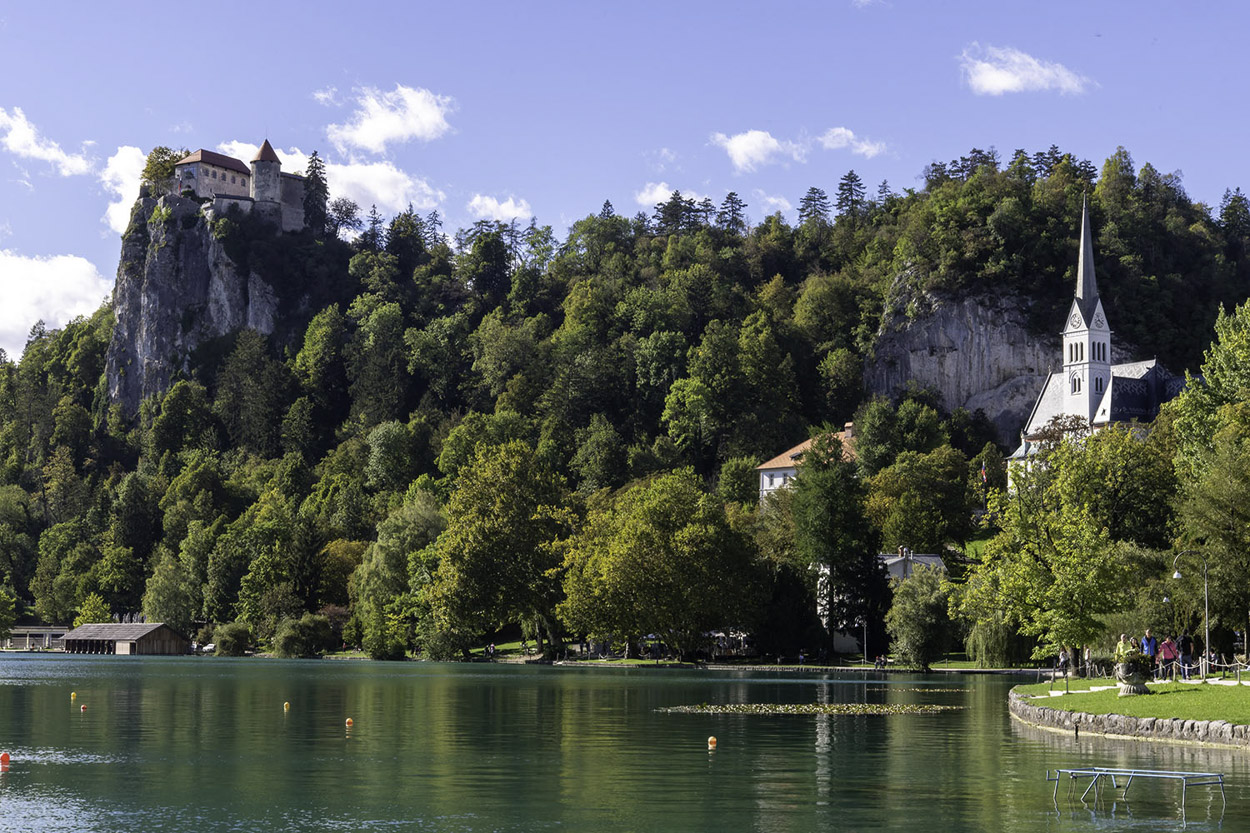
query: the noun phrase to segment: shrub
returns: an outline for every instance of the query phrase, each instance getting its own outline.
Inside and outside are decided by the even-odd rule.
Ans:
[[[216,645],[215,654],[219,656],[243,656],[252,646],[252,636],[250,627],[244,623],[237,622],[222,625],[214,632],[214,641]]]
[[[277,656],[286,658],[307,657],[317,657],[332,647],[333,634],[330,622],[326,616],[306,612],[299,620],[286,619],[279,624],[273,640],[274,651]]]

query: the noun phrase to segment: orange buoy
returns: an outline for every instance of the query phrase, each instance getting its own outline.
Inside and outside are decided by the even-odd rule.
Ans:
[[[289,711],[290,709],[290,705],[289,701],[283,704],[284,711]]]
[[[709,750],[715,750],[717,747],[717,738],[714,736],[710,736],[707,742]]]
[[[352,718],[347,718],[345,722],[345,725],[349,727],[353,726],[354,722]]]
[[[0,754],[0,765],[7,768],[10,762],[10,755],[7,751]]]
[[[71,700],[75,700],[77,696],[76,692],[71,692]]]

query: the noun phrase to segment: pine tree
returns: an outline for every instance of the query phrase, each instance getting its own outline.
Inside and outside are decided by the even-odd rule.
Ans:
[[[383,220],[375,205],[372,205],[365,227],[357,242],[360,251],[380,251],[385,246],[385,236],[383,228]]]
[[[746,234],[747,229],[744,212],[747,205],[736,192],[731,191],[725,197],[716,216],[716,225],[725,232],[741,236]]]
[[[836,199],[836,207],[839,215],[848,218],[853,224],[857,222],[863,211],[865,196],[865,187],[861,178],[851,169],[839,182]]]
[[[319,236],[325,234],[328,208],[328,188],[325,175],[325,166],[315,149],[309,157],[305,175],[305,189],[303,202],[305,225],[314,234]]]
[[[614,208],[610,200],[605,200],[599,214],[599,219],[609,219],[615,216]]]
[[[800,227],[813,223],[824,225],[829,222],[830,205],[827,193],[818,187],[812,186],[799,201],[798,216]]]

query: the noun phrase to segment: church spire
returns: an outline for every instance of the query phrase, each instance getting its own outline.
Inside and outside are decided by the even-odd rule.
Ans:
[[[1087,201],[1083,197],[1081,240],[1077,272],[1076,299],[1086,323],[1090,321],[1098,302],[1099,297],[1095,274],[1093,259],[1092,234]]]

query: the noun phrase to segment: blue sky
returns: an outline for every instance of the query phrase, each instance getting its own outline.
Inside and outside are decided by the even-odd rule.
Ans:
[[[11,3],[0,6],[0,347],[16,356],[36,318],[55,326],[98,307],[111,289],[121,238],[144,155],[155,144],[249,153],[266,136],[296,170],[314,148],[328,159],[331,191],[391,214],[409,204],[442,212],[449,232],[484,216],[552,224],[557,234],[610,199],[620,214],[648,210],[672,188],[718,201],[731,189],[745,198],[752,220],[795,205],[811,184],[832,192],[847,169],[855,169],[872,189],[884,178],[897,190],[915,186],[926,163],[958,157],[973,147],[1036,151],[1052,144],[1099,164],[1120,145],[1163,171],[1181,171],[1191,197],[1217,207],[1225,187],[1250,188],[1243,41],[1250,15],[1244,4],[911,2],[901,0],[745,3],[684,1],[680,3],[525,3],[420,4],[230,3],[195,4]]]

